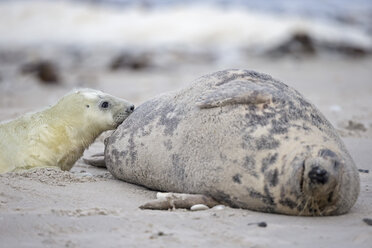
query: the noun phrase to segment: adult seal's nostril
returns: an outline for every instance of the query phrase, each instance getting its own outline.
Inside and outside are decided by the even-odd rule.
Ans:
[[[308,177],[309,177],[311,182],[317,184],[324,184],[328,182],[329,176],[327,171],[322,168],[318,166],[313,167],[315,168],[310,169],[312,170],[308,173]]]
[[[127,114],[128,113],[132,113],[134,110],[135,106],[133,105],[132,105],[126,109]]]

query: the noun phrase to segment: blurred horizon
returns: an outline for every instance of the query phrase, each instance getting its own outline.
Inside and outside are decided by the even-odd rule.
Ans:
[[[55,102],[60,96],[76,87],[85,87],[99,89],[120,97],[139,103],[159,93],[182,88],[201,75],[228,68],[245,68],[267,73],[293,86],[316,103],[334,122],[350,120],[355,113],[355,96],[358,95],[358,115],[369,125],[369,109],[372,48],[372,1],[320,0],[313,1],[299,0],[266,1],[244,0],[149,0],[143,1],[127,0],[0,0],[0,120],[14,117],[17,113]],[[346,91],[350,96],[345,98]]]
[[[230,50],[245,50],[259,52],[266,51],[278,46],[286,40],[294,39],[301,42],[309,40],[316,43],[326,50],[333,44],[344,46],[349,46],[369,52],[372,48],[372,1],[358,0],[350,2],[342,0],[306,1],[283,0],[279,1],[272,0],[260,1],[250,0],[246,1],[238,0],[229,1],[223,0],[204,0],[200,1],[190,0],[176,0],[172,1],[150,0],[143,1],[125,0],[113,0],[43,1],[37,0],[21,1],[13,1],[1,0],[0,5],[0,46],[25,46],[42,44],[57,45],[63,45],[87,47],[108,44],[113,47],[128,47],[150,49],[175,46],[187,49],[213,49],[225,51]]]

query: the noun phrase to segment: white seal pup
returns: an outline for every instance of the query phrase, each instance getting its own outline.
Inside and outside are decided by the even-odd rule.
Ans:
[[[40,112],[26,114],[18,118],[8,122],[0,123],[0,173],[29,168],[57,166],[63,170],[70,170],[77,159],[81,157],[85,149],[104,131],[114,129],[126,119],[134,111],[134,105],[126,101],[104,93],[100,91],[89,89],[81,89],[66,95],[55,105]]]
[[[227,70],[210,74],[200,78],[191,86],[177,92],[161,95],[142,104],[134,112],[106,141],[105,160],[108,170],[117,178],[156,190],[169,192],[199,194],[211,197],[218,202],[234,207],[266,212],[293,215],[337,215],[347,213],[356,201],[360,188],[358,170],[337,132],[321,113],[297,91],[268,75],[246,70]],[[142,207],[152,208],[151,204],[147,204]],[[165,206],[156,202],[157,206]]]

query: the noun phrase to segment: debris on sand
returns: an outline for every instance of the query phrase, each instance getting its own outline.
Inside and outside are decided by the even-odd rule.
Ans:
[[[263,228],[267,227],[267,223],[265,222],[259,222],[255,223],[250,223],[247,225],[257,225],[259,227],[263,227]]]
[[[22,75],[23,74],[34,74],[38,79],[41,83],[50,84],[56,84],[60,82],[60,79],[59,70],[57,66],[54,62],[47,60],[38,60],[40,61],[36,61],[24,64],[21,68]]]
[[[296,31],[291,34],[289,38],[283,41],[278,45],[269,50],[267,53],[270,56],[279,57],[285,55],[292,55],[297,57],[312,56],[323,53],[323,52],[339,54],[343,55],[347,57],[356,58],[361,58],[371,54],[371,50],[360,45],[353,44],[346,41],[329,41],[313,38],[311,34],[306,31]]]
[[[349,120],[347,126],[345,127],[347,130],[356,131],[363,131],[363,132],[367,131],[367,128],[363,125],[365,124],[361,123],[355,121]]]
[[[110,69],[113,70],[127,69],[134,70],[141,70],[147,68],[151,66],[151,62],[149,54],[144,53],[140,54],[139,54],[122,53],[113,59],[110,65]]]
[[[310,35],[304,32],[296,32],[287,40],[283,42],[283,43],[269,51],[268,54],[274,56],[278,56],[287,54],[298,55],[314,55],[316,52],[315,45],[313,40]]]
[[[364,218],[363,221],[368,225],[372,226],[372,219],[370,218]]]

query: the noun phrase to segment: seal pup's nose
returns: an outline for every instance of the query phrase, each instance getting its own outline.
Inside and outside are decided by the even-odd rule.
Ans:
[[[324,169],[318,166],[315,166],[309,171],[308,176],[309,177],[311,182],[313,183],[320,184],[324,184],[328,182],[328,178],[329,178],[328,172]]]
[[[134,110],[135,106],[134,105],[132,105],[130,106],[126,109],[127,114],[128,113],[132,113]]]

